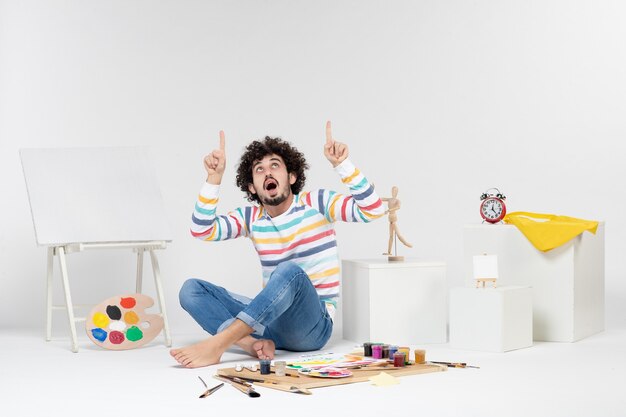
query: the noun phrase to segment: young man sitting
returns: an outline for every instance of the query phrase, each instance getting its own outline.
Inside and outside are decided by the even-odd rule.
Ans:
[[[342,195],[333,191],[321,189],[308,192],[302,192],[308,166],[302,153],[281,139],[266,137],[263,141],[252,141],[241,158],[235,182],[254,205],[238,208],[225,215],[216,215],[220,186],[226,163],[224,133],[220,131],[220,147],[204,158],[207,180],[200,192],[192,218],[192,236],[207,241],[217,241],[246,236],[251,240],[259,256],[262,267],[264,289],[253,299],[232,293],[223,288],[199,279],[187,279],[180,291],[180,305],[212,336],[196,344],[169,351],[182,366],[193,368],[219,363],[222,354],[232,345],[237,345],[253,356],[262,359],[273,359],[275,350],[308,351],[321,349],[331,336],[340,282],[340,267],[333,221],[368,222],[385,214],[382,202],[368,181],[348,158],[348,147],[332,138],[331,123],[327,121],[324,154],[349,190],[351,195]]]

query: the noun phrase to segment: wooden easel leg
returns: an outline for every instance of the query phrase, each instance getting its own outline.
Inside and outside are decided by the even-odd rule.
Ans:
[[[154,250],[150,250],[150,254],[156,290],[160,308],[164,323],[164,329],[165,343],[167,347],[171,347],[171,339],[169,329],[168,319],[167,318],[165,304],[160,276],[160,272],[157,258]]]
[[[144,250],[143,248],[139,248],[138,250],[137,248],[137,266],[136,289],[136,293],[140,294],[142,291],[142,286],[143,268]]]
[[[64,247],[58,247],[57,249],[58,253],[64,290],[69,323],[70,327],[72,346],[71,348],[72,352],[77,353],[78,349],[77,337],[75,325],[75,319],[73,310],[73,306],[71,298],[69,283],[66,264],[65,255],[65,251]]]
[[[54,247],[48,247],[47,260],[47,276],[46,299],[46,336],[45,341],[51,341],[52,321],[52,291],[53,273]]]

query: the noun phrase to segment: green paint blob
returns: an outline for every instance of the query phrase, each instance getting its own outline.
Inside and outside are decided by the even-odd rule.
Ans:
[[[143,335],[142,331],[136,326],[132,326],[127,330],[126,335],[127,339],[134,342],[139,340],[142,339]]]

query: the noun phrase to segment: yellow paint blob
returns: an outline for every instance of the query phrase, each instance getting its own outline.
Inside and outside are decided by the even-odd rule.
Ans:
[[[129,311],[124,314],[124,321],[129,324],[135,324],[139,322],[139,318],[137,314],[133,311]]]
[[[105,328],[108,326],[109,322],[109,318],[104,314],[100,312],[98,312],[93,315],[92,320],[95,326],[99,327],[100,328]]]

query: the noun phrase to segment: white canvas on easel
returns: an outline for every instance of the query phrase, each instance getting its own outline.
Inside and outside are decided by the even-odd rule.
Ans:
[[[48,247],[47,325],[46,340],[51,340],[51,309],[56,308],[67,308],[73,351],[78,352],[75,323],[81,320],[74,317],[65,258],[66,254],[85,250],[98,249],[128,248],[137,251],[137,271],[136,292],[141,293],[144,251],[149,251],[159,303],[164,321],[164,333],[167,346],[171,344],[158,263],[154,250],[165,248],[172,236],[158,185],[145,148],[132,147],[21,149],[20,154],[29,197],[37,244]],[[54,256],[59,258],[66,301],[66,306],[52,306],[52,275]]]
[[[476,282],[476,286],[478,287],[479,283],[482,283],[484,289],[485,282],[492,282],[494,287],[498,276],[498,270],[497,255],[489,255],[485,254],[483,255],[473,256],[473,276]]]

